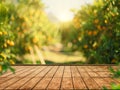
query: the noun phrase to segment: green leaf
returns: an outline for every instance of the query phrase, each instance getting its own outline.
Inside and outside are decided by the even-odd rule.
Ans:
[[[15,69],[10,66],[9,68],[11,72],[15,73]]]

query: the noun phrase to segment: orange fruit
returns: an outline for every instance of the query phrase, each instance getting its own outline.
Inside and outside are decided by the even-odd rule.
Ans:
[[[7,46],[7,44],[5,42],[3,46],[6,48]]]
[[[92,31],[88,31],[88,35],[92,36],[90,35],[92,35]]]
[[[9,45],[10,44],[10,40],[8,40],[5,42]]]
[[[34,37],[32,41],[34,42],[32,43],[37,43],[38,42],[38,38]]]
[[[16,63],[12,60],[9,60],[10,64],[14,64]]]
[[[95,24],[98,24],[99,22],[98,18],[97,20],[96,18],[94,21]]]
[[[100,25],[98,25],[97,28],[99,30],[101,30],[102,29]]]
[[[5,31],[2,33],[5,35],[9,34]]]
[[[3,34],[0,30],[0,36]]]
[[[107,25],[108,21],[107,20],[104,21]]]
[[[0,64],[0,72],[2,72],[2,66]]]
[[[88,47],[88,45],[84,45],[84,48],[87,49]]]
[[[13,46],[14,46],[14,42],[12,41],[11,40],[8,44],[8,45]]]
[[[97,35],[97,31],[93,31],[93,35]]]

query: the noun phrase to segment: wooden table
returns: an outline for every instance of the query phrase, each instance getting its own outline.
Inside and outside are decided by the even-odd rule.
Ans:
[[[88,65],[84,66],[80,66],[66,65],[68,66],[60,65],[46,66],[42,65],[44,66],[12,66],[16,69],[16,73],[14,74],[13,74],[10,72],[5,73],[4,75],[0,76],[0,90],[3,89],[10,89],[12,90],[17,89],[21,89],[26,90],[24,89],[30,90],[28,89],[41,90],[46,89],[50,90],[54,90],[63,89],[70,90],[77,89],[75,90],[84,89],[102,89],[104,85],[105,86],[108,88],[112,87],[110,86],[111,82],[118,84],[120,83],[120,80],[116,79],[113,79],[108,69],[109,66],[103,65],[90,66]],[[116,66],[113,66],[113,68],[116,68]]]

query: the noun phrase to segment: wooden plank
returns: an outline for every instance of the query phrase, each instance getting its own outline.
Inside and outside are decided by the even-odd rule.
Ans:
[[[32,78],[26,78],[28,77],[24,78],[20,78],[17,82],[15,82],[12,84],[11,84],[4,89],[10,90],[15,89],[16,89],[20,88],[23,84],[24,86],[24,83],[30,80]],[[14,80],[14,79],[13,78],[13,80]],[[13,82],[13,81],[12,80],[12,82]]]
[[[78,78],[74,77],[73,78],[73,83],[74,89],[78,90],[81,89],[87,89],[87,88],[82,78],[78,77],[80,78],[76,77]]]
[[[113,79],[120,83],[120,78],[115,78]]]
[[[0,84],[0,89],[4,89],[8,86],[15,83],[16,82],[20,79],[20,77],[16,77],[13,79],[11,79],[5,82]]]
[[[110,72],[95,72],[101,77],[112,77]]]
[[[2,77],[6,77],[13,74],[13,72],[9,71],[7,71],[7,72],[0,76],[0,79]],[[22,68],[16,67],[17,68],[12,67],[15,69],[15,73],[18,72],[19,72],[23,69]]]
[[[80,73],[81,72],[85,72],[86,71],[84,66],[77,66],[77,67]]]
[[[119,85],[120,83],[120,82],[119,82],[113,78],[103,78],[106,82],[107,80],[107,83],[111,84],[115,83],[113,84]]]
[[[62,84],[60,89],[66,89],[67,90],[74,89],[73,86],[72,78],[70,77],[63,77]]]
[[[79,72],[82,78],[83,77],[90,77],[88,73],[86,72],[85,67],[81,72],[81,67],[77,66],[79,67],[77,67]]]
[[[48,87],[46,88],[49,90],[59,90],[60,88],[60,86],[62,78],[58,77],[60,78],[56,77],[58,78],[54,77],[51,81]]]
[[[109,89],[111,88],[110,83],[113,82],[119,85],[120,81],[119,79],[115,79],[111,78],[111,74],[108,69],[108,66],[67,66],[57,66],[53,65],[55,66],[15,66],[16,70],[16,74],[12,74],[11,72],[8,72],[1,77],[0,78],[0,89],[23,89],[21,90],[28,89],[46,89],[50,90],[67,89],[65,90],[72,89],[70,90],[77,89],[75,90],[84,89],[102,89],[104,85],[105,86]],[[115,66],[114,68],[116,69],[117,67]]]
[[[93,70],[88,67],[90,66],[86,66],[85,68],[84,66],[85,71],[90,72],[88,71],[92,71]]]
[[[36,66],[35,70],[33,70],[31,74],[26,77],[35,77],[37,75],[47,67],[45,66]]]
[[[72,77],[77,77],[75,78],[80,77],[82,76],[80,75],[76,66],[71,66],[71,69]]]
[[[42,89],[42,90],[46,89],[51,79],[50,77],[43,77],[45,78],[41,78],[43,79],[39,81],[41,82],[37,83],[37,84],[33,89],[37,90]]]
[[[54,66],[51,71],[48,72],[45,77],[53,77],[53,76],[56,72],[58,68],[58,66]]]
[[[58,67],[57,71],[54,76],[47,88],[49,90],[49,89],[52,90],[52,89],[57,90],[60,88],[61,82],[63,75],[64,66],[59,66],[59,69]]]
[[[58,70],[57,71],[54,76],[55,78],[59,78],[60,77],[61,78],[63,76],[64,66],[59,66]]]
[[[71,66],[72,78],[73,76],[72,80],[73,78],[73,83],[74,89],[77,89],[75,90],[80,89],[87,89],[87,88],[79,72],[78,71],[77,67],[75,66]]]
[[[7,87],[12,84],[12,85],[16,84],[14,83],[18,81],[23,78],[21,77],[15,77],[5,82],[0,84],[0,88],[4,88],[3,89]],[[29,72],[35,69],[33,69],[28,72],[24,73],[24,76],[28,76],[27,75],[31,73]],[[13,89],[12,87],[11,89]]]
[[[97,67],[97,66],[92,67],[94,66],[89,66],[89,67],[91,70],[97,72],[95,71],[99,71]]]
[[[10,77],[14,77],[12,76],[16,77],[14,76],[19,77],[24,77],[25,75],[26,74],[30,72],[36,68],[37,67],[32,67],[26,68],[27,67],[23,68],[23,73],[21,74],[18,73],[20,72],[16,72],[16,73],[9,76]],[[24,69],[25,69],[25,70],[24,71]]]
[[[96,82],[95,82],[93,78],[89,77],[87,77],[83,78],[83,79],[88,89],[95,89],[93,90],[97,89],[96,90],[100,89],[100,88]]]
[[[31,90],[38,82],[39,81],[40,81],[42,77],[37,78],[39,77],[34,77],[28,81],[18,89],[27,90]]]
[[[109,70],[109,66],[104,66],[100,67],[99,65],[99,71],[104,71],[108,72]]]
[[[5,82],[15,77],[18,77],[19,74],[23,74],[23,73],[32,69],[33,67],[28,68],[30,69],[24,69],[19,72],[17,72],[14,74],[8,75],[10,76],[3,78],[5,77],[0,77],[0,84]]]
[[[91,76],[89,77],[100,77],[100,75],[95,72],[91,71],[90,71],[87,73]]]
[[[35,76],[38,77],[44,77],[46,74],[47,73],[53,68],[53,66],[49,66],[48,68],[46,65],[46,69],[39,74]]]
[[[19,89],[22,85],[24,85],[24,83],[31,79],[32,77],[31,77],[31,74],[33,74],[33,78],[37,73],[40,73],[38,71],[35,71],[36,69],[38,69],[38,67],[36,67],[30,70],[30,71],[23,74],[22,77],[18,81],[13,84],[9,85],[9,87],[7,86],[6,89]],[[35,72],[34,71],[35,71]],[[34,73],[33,73],[34,72]],[[13,80],[13,79],[12,80]],[[12,82],[12,81],[11,82]]]
[[[47,67],[47,66],[43,66],[45,67],[41,70],[39,70],[40,72],[30,80],[23,85],[20,89],[23,89],[21,90],[25,89],[29,90],[27,89],[31,89],[43,78],[38,76],[40,75],[42,71],[47,71],[47,72],[43,74],[46,74],[50,68]],[[40,65],[40,67],[41,67],[41,66]]]
[[[104,72],[105,71],[109,71],[108,68],[110,66],[87,66],[93,71],[100,71]]]
[[[65,66],[64,73],[63,77],[71,77],[71,75],[70,66]]]
[[[103,88],[104,87],[108,87],[106,88],[110,89],[111,85],[106,81],[102,78],[93,78],[100,87],[102,90]]]
[[[41,82],[38,82],[36,86],[35,85],[34,89],[46,89],[48,85],[55,73],[58,67],[59,66],[53,66],[53,68],[44,76],[46,77],[41,78],[43,79],[39,81]]]
[[[63,77],[61,85],[61,89],[73,89],[73,83],[72,79],[71,74],[70,66],[65,66]]]

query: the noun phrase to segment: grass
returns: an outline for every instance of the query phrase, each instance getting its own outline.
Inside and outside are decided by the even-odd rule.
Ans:
[[[82,56],[84,55],[80,52],[61,52],[47,51],[42,51],[42,54],[44,59],[47,65],[48,64],[53,64],[57,63],[62,64],[62,63],[67,64],[83,64],[86,60],[86,58]],[[27,53],[24,57],[25,60],[29,60],[27,61],[22,62],[25,64],[31,64],[31,56],[28,54]],[[36,61],[38,65],[40,62],[39,61],[39,57],[38,59],[37,55],[35,55],[35,59],[38,61]]]

